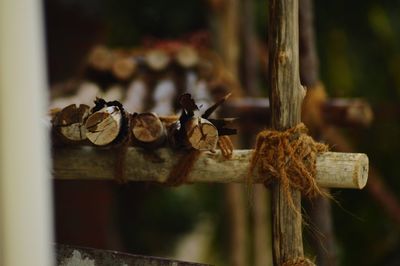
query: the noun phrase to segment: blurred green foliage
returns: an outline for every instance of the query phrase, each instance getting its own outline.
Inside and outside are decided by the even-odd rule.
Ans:
[[[350,97],[363,97],[373,104],[375,115],[375,121],[369,129],[361,130],[348,129],[344,132],[355,145],[359,151],[367,153],[371,163],[381,171],[389,188],[396,194],[400,191],[398,153],[400,146],[398,139],[400,135],[399,111],[400,71],[400,1],[378,1],[374,0],[360,1],[341,1],[315,1],[315,22],[320,63],[321,76],[331,96]],[[399,225],[390,220],[380,207],[365,190],[361,192],[347,190],[343,190],[335,194],[341,205],[335,204],[334,217],[336,234],[340,247],[341,265],[400,265],[400,256]]]

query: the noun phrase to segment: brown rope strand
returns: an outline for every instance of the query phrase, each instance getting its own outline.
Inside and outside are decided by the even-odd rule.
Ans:
[[[253,155],[250,164],[250,168],[248,184],[252,183],[251,177],[253,172],[256,168],[264,178],[264,182],[267,186],[272,180],[280,180],[290,204],[294,206],[290,192],[291,187],[300,190],[302,194],[310,198],[320,195],[328,196],[318,186],[315,179],[316,173],[316,164],[317,153],[326,152],[329,148],[324,144],[315,142],[311,137],[307,135],[307,129],[303,123],[301,123],[285,131],[264,130],[258,134]]]

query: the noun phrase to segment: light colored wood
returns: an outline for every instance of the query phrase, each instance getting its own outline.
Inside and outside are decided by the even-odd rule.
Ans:
[[[158,116],[154,113],[143,113],[135,115],[132,121],[132,133],[134,138],[140,142],[149,143],[153,143],[165,138],[166,132],[162,123]]]
[[[182,67],[187,68],[191,68],[197,65],[199,61],[199,59],[198,54],[196,50],[189,46],[184,46],[178,51],[175,57],[176,60]]]
[[[122,114],[118,107],[114,106],[110,106],[102,109],[89,116],[85,124],[87,131],[86,135],[89,140],[94,144],[99,146],[103,146],[109,144],[116,139],[120,131],[121,125]]]
[[[117,79],[122,80],[126,80],[130,78],[136,70],[136,66],[134,61],[133,58],[129,57],[123,57],[116,59],[113,63],[112,68],[112,72]]]
[[[301,122],[301,107],[305,92],[300,84],[299,69],[299,65],[298,4],[298,0],[273,0],[269,2],[269,26],[268,47],[270,48],[269,67],[269,81],[271,108],[272,128],[278,130],[285,130],[294,126]],[[272,187],[273,245],[273,251],[274,265],[279,266],[291,260],[304,257],[302,234],[301,197],[301,192],[290,187],[291,202],[288,196],[287,191],[279,182],[273,182]]]
[[[316,165],[317,171],[316,180],[318,184],[324,187],[335,188],[350,188],[361,189],[365,187],[368,177],[368,169],[369,163],[368,158],[365,154],[359,153],[347,153],[327,152],[317,156]]]
[[[218,131],[216,127],[209,121],[203,118],[199,117],[194,117],[188,121],[185,125],[185,129],[187,134],[187,138],[189,142],[192,147],[198,150],[205,150],[214,151],[216,147],[218,140]]]
[[[113,62],[113,55],[111,51],[107,48],[104,46],[97,46],[92,49],[92,50],[89,55],[88,60],[88,64],[93,68],[100,71],[106,71],[111,69]]]
[[[113,160],[112,155],[106,150],[99,150],[94,147],[85,147],[65,148],[56,150],[54,154],[54,177],[62,179],[113,179],[114,175],[113,168]],[[365,184],[368,174],[368,160],[365,154],[353,154],[328,152],[317,157],[317,175],[316,179],[319,186],[323,187],[350,188],[361,189]],[[231,159],[226,159],[220,151],[214,153],[208,152],[203,152],[195,164],[192,171],[188,177],[188,181],[192,182],[241,183],[247,182],[247,177],[252,150],[235,150],[232,155]],[[131,181],[151,181],[162,182],[166,181],[170,170],[177,163],[179,156],[170,149],[162,148],[155,151],[150,155],[139,148],[130,147],[127,152],[126,161],[126,178]],[[263,179],[256,170],[253,177],[254,183],[262,183]]]
[[[154,49],[147,52],[146,57],[146,61],[149,67],[153,70],[157,71],[161,71],[165,69],[168,65],[170,61],[170,58],[168,54],[163,51],[158,49]]]

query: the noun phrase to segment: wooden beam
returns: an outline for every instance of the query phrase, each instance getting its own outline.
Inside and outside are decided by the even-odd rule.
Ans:
[[[330,124],[338,126],[363,127],[367,127],[372,123],[374,116],[372,108],[368,102],[361,98],[330,98],[320,105],[321,116],[326,124]],[[248,98],[233,99],[227,102],[221,109],[221,115],[228,117],[234,116],[239,118],[239,122],[242,122],[246,123],[250,118],[255,123],[264,125],[270,121],[270,102],[268,98],[262,98],[246,97]]]
[[[56,149],[53,154],[53,177],[59,179],[114,179],[113,154],[108,151],[88,146]],[[350,188],[362,189],[366,185],[368,174],[368,159],[365,154],[357,153],[340,153],[328,152],[318,156],[316,164],[317,170],[317,183],[323,187]],[[195,183],[199,182],[232,183],[245,183],[253,150],[235,150],[231,159],[227,159],[218,151],[214,153],[204,151],[194,165],[192,172],[188,175],[188,181]],[[152,152],[139,148],[129,147],[126,156],[126,178],[131,181],[166,182],[170,171],[179,159],[178,153],[166,148],[162,148]],[[256,170],[254,174],[254,181],[261,184],[263,180]]]

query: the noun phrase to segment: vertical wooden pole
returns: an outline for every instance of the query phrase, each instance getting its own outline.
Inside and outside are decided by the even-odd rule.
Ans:
[[[45,115],[47,99],[45,76],[45,71],[41,1],[21,0],[1,0],[0,6],[0,174],[0,265],[14,266],[25,265],[35,265],[48,266],[53,265],[52,253],[50,187],[50,172],[48,134],[45,123],[41,122]]]
[[[298,0],[270,0],[269,27],[269,41],[270,55],[269,68],[269,83],[271,104],[272,126],[274,129],[283,130],[294,126],[301,121],[301,105],[305,94],[304,90],[300,84],[299,69],[298,46]],[[303,257],[301,205],[301,195],[300,191],[291,189],[292,198],[294,203],[294,208],[290,206],[286,195],[279,182],[275,182],[272,186],[273,239],[274,265],[282,265],[285,261],[289,261],[296,258]]]
[[[238,76],[239,50],[239,8],[240,0],[224,0],[220,10],[215,12],[214,16],[216,32],[215,33],[217,41],[217,48],[228,70],[236,77]],[[248,265],[247,260],[247,231],[248,227],[247,220],[246,202],[244,196],[242,184],[227,184],[225,193],[227,206],[229,212],[230,226],[230,259],[229,264],[233,266],[244,266]],[[237,96],[235,91],[233,91],[235,97]]]
[[[253,262],[254,266],[272,266],[272,261],[271,226],[270,219],[271,215],[270,200],[270,191],[265,189],[264,184],[255,184],[253,191],[253,199],[252,220],[253,230],[252,234],[253,238]],[[241,6],[241,32],[240,32],[242,48],[241,53],[242,62],[244,66],[243,71],[243,86],[246,96],[256,97],[261,95],[260,89],[257,83],[259,61],[257,48],[257,38],[255,30],[255,25],[254,0],[242,1]],[[241,141],[245,148],[251,147],[253,138],[250,134],[242,133]]]
[[[316,227],[318,234],[309,236],[310,243],[316,254],[316,263],[320,266],[333,266],[337,265],[337,256],[333,226],[330,200],[323,196],[319,196],[311,201],[306,205],[306,209],[309,213],[311,224]],[[320,80],[319,77],[319,63],[315,40],[313,0],[301,0],[299,8],[299,42],[300,74],[301,84],[307,87],[307,90],[313,90]],[[313,128],[317,127],[315,125],[306,125]],[[314,132],[319,135],[321,132]]]

